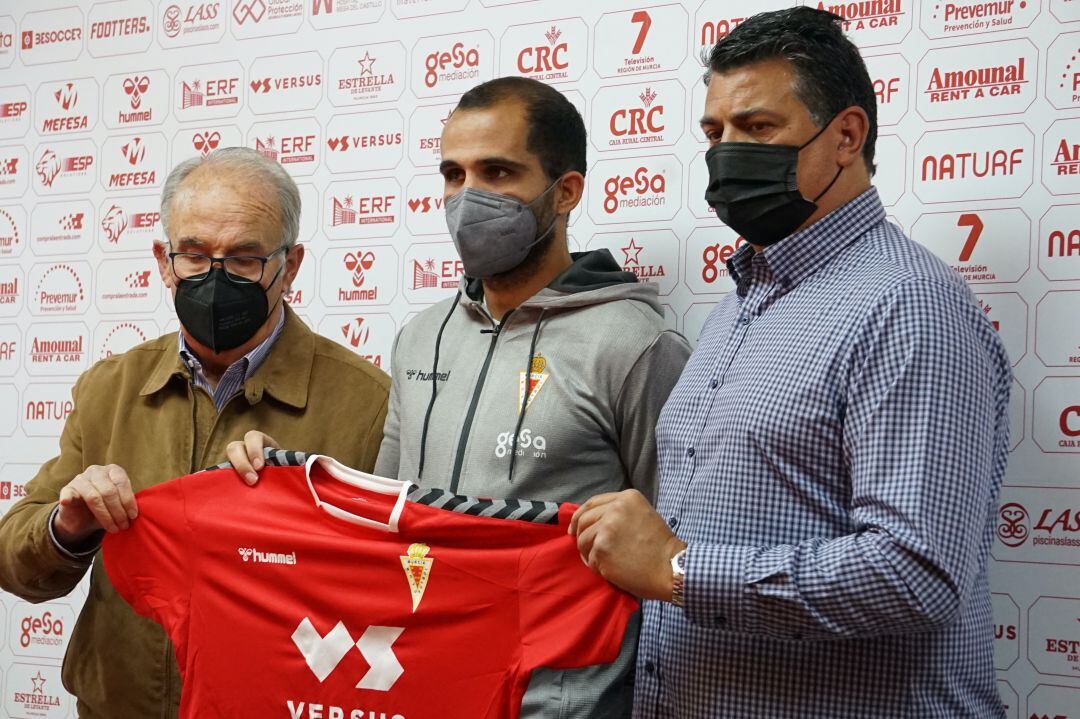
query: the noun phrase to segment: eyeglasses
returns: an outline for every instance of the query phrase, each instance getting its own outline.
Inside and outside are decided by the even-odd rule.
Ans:
[[[199,282],[206,279],[215,263],[219,263],[223,269],[228,280],[238,284],[261,283],[268,262],[273,256],[281,252],[287,252],[289,248],[283,245],[266,256],[239,255],[220,257],[215,257],[200,253],[184,252],[169,252],[168,254],[173,272],[178,279]]]

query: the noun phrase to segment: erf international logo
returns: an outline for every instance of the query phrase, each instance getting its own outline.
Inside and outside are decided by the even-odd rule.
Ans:
[[[317,29],[323,29],[370,23],[378,21],[385,11],[386,0],[309,0],[310,9],[309,22]]]
[[[395,168],[400,162],[404,153],[404,119],[397,110],[384,110],[372,112],[334,116],[327,125],[326,140],[326,163],[331,173],[352,173]]]
[[[97,124],[100,93],[97,82],[92,78],[82,78],[41,84],[36,91],[34,100],[35,130],[39,135],[53,135],[84,132],[93,128]]]
[[[115,129],[161,124],[168,112],[169,96],[169,77],[163,70],[151,70],[125,73],[111,76],[106,80],[104,87],[104,118],[106,126]]]
[[[108,138],[102,148],[102,165],[101,184],[107,190],[128,190],[158,187],[164,180],[167,173],[167,142],[163,134],[157,133],[145,133],[138,135]]]
[[[322,98],[323,84],[322,58],[316,51],[257,58],[250,68],[248,83],[248,105],[253,113],[262,114],[299,111],[313,109]]]
[[[84,34],[83,14],[78,7],[67,7],[54,10],[27,13],[23,18],[20,34],[20,58],[24,65],[65,62],[77,59],[83,48]]]
[[[402,209],[401,188],[394,178],[380,178],[367,180],[358,180],[330,183],[323,201],[324,221],[323,226],[326,236],[332,240],[345,240],[392,236],[400,225]]]
[[[1075,565],[1080,564],[1076,550],[1080,545],[1080,490],[1021,487],[1007,487],[1002,489],[995,529],[995,544],[992,553],[997,561]]]
[[[1030,264],[1031,221],[1020,208],[1009,208],[922,214],[911,227],[911,238],[930,249],[970,284],[1017,282],[1027,271]]]
[[[915,195],[924,203],[933,203],[1020,197],[1032,183],[1034,138],[1025,125],[1017,124],[936,131],[925,133],[915,146],[913,174]]]
[[[159,7],[159,28],[158,39],[162,46],[168,48],[213,43],[221,39],[225,31],[225,16],[222,10],[222,0],[210,2],[191,0],[162,3]]]
[[[255,149],[264,156],[279,163],[294,177],[311,175],[320,162],[322,131],[317,121],[311,118],[253,124],[249,129],[247,145]]]
[[[34,156],[34,188],[40,194],[56,194],[87,193],[93,185],[96,173],[97,153],[95,145],[88,139],[47,143],[38,146]]]
[[[1044,162],[1042,170],[1043,183],[1053,195],[1080,194],[1080,119],[1056,120],[1045,133],[1043,144],[1043,154]]]
[[[843,29],[859,47],[865,47],[898,43],[904,39],[912,27],[914,4],[913,0],[874,0],[859,2],[827,2],[820,0],[815,4],[806,3],[844,18]]]
[[[301,0],[224,0],[231,9],[231,31],[236,38],[245,39],[293,33],[299,29],[303,21],[305,1]]]
[[[452,242],[433,242],[412,244],[404,255],[402,279],[405,297],[410,303],[423,304],[433,304],[453,294],[459,284],[460,279],[464,274],[464,267]]]
[[[1028,609],[1028,657],[1041,674],[1080,678],[1080,598],[1042,596]]]
[[[366,246],[356,246],[328,251],[322,256],[320,290],[323,303],[329,306],[387,305],[397,293],[398,257],[393,247],[382,245]]]
[[[99,57],[145,52],[150,46],[153,38],[154,5],[150,0],[111,0],[95,4],[91,9],[88,18],[89,30],[87,48],[90,56]]]
[[[588,212],[593,221],[599,224],[663,221],[672,219],[680,208],[682,200],[682,166],[676,157],[668,155],[599,161],[589,174],[590,187]]]
[[[1035,86],[1038,75],[1038,50],[1027,39],[1020,39],[994,43],[984,43],[930,50],[919,64],[917,103],[918,112],[924,118],[932,121],[1022,113],[1030,107],[1036,96]]]
[[[552,84],[577,81],[584,72],[587,61],[588,29],[583,20],[575,18],[547,21],[523,25],[510,26],[502,36],[500,71],[502,75],[519,75]]]
[[[653,82],[601,88],[594,98],[590,136],[597,149],[603,151],[623,150],[672,145],[681,137],[684,128],[685,92],[677,80]]]
[[[13,205],[8,207],[0,207],[0,258],[11,258],[18,257],[22,252],[25,246],[26,211],[22,206]]]
[[[325,336],[331,338],[360,357],[385,371],[389,371],[390,356],[396,331],[395,323],[390,315],[377,313],[343,315],[326,315],[319,324],[318,331]]]
[[[183,67],[178,71],[174,84],[173,107],[178,119],[185,122],[235,116],[239,112],[241,95],[244,90],[243,70],[238,61],[230,61],[209,64]]]
[[[956,0],[950,1],[935,0],[922,3],[921,18],[921,29],[932,39],[963,36],[1001,31],[1019,30],[1030,26],[1040,10],[1040,0]]]
[[[1041,219],[1038,246],[1038,262],[1040,270],[1049,280],[1080,280],[1080,210],[1075,206],[1059,205],[1050,208]]]
[[[420,98],[450,95],[458,96],[466,90],[493,77],[495,64],[494,53],[494,40],[489,31],[479,30],[432,37],[420,38],[414,47],[411,64],[411,86],[415,95]]]
[[[337,49],[330,57],[328,73],[328,93],[331,103],[340,107],[397,101],[405,89],[405,75],[408,59],[406,49],[399,41]]]
[[[619,264],[623,271],[630,272],[636,275],[639,281],[656,284],[660,295],[669,295],[678,283],[679,249],[678,238],[669,230],[645,230],[647,231],[608,233],[597,234],[588,245],[588,249],[607,249]]]
[[[686,36],[688,19],[685,9],[678,5],[662,5],[642,9],[604,14],[597,23],[596,36],[605,40],[594,48],[594,67],[601,78],[630,77],[635,75],[676,70],[681,64],[687,52],[684,42],[671,42],[670,38],[682,38]]]
[[[30,242],[36,255],[64,255],[69,256],[85,254],[89,250],[94,229],[93,207],[88,200],[76,200],[59,203],[35,203],[32,213]]]

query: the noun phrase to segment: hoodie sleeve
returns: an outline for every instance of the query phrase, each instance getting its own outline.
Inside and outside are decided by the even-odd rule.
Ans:
[[[642,492],[650,502],[655,502],[658,484],[655,433],[655,426],[661,410],[678,379],[691,351],[686,339],[674,331],[662,331],[642,353],[631,368],[623,383],[615,408],[620,455],[632,487]]]
[[[402,328],[395,339],[391,356],[391,386],[389,402],[383,427],[383,436],[374,469],[374,473],[379,476],[391,478],[398,478],[400,469],[400,433],[401,429],[400,410],[401,364],[398,349],[401,337],[406,328]]]

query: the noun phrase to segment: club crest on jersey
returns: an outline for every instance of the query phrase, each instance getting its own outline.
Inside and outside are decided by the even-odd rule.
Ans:
[[[407,549],[407,555],[401,555],[400,560],[409,584],[412,600],[412,612],[416,611],[424,595],[434,561],[434,559],[426,556],[431,549],[428,545],[421,543],[414,543]]]
[[[541,356],[537,355],[532,360],[528,379],[525,372],[519,372],[519,383],[517,399],[517,407],[520,414],[523,403],[528,410],[551,374],[546,371],[547,367],[546,360]],[[528,390],[528,398],[525,402],[525,394]]]

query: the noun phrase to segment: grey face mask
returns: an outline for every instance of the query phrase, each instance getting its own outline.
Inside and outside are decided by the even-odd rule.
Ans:
[[[558,182],[557,179],[527,205],[512,197],[467,187],[445,201],[445,212],[447,225],[463,264],[465,274],[470,277],[484,279],[512,270],[524,261],[533,247],[543,240],[554,230],[557,215],[542,234],[537,235],[537,221],[531,207],[549,193]]]

